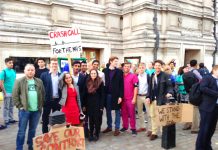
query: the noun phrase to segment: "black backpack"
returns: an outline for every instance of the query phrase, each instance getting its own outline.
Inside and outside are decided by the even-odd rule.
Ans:
[[[196,76],[193,72],[195,70],[197,69],[195,69],[193,70],[183,74],[183,80],[185,89],[187,93],[189,93],[192,86],[193,85],[198,82],[199,82],[199,81]]]
[[[202,77],[204,77],[210,74],[209,73],[209,72],[207,68],[201,68],[198,70]]]
[[[190,90],[189,95],[189,102],[194,105],[197,106],[199,106],[201,104],[202,100],[202,94],[200,90],[200,83],[199,82],[194,84],[193,84]]]

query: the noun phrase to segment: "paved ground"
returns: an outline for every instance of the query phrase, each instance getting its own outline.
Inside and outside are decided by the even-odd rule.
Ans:
[[[97,142],[93,142],[91,143],[87,141],[86,144],[87,150],[151,150],[149,149],[158,150],[162,150],[161,145],[161,137],[154,141],[150,141],[146,136],[145,133],[139,133],[136,137],[132,137],[130,132],[124,133],[122,134],[118,137],[114,137],[112,131],[111,133],[105,134],[101,134],[100,140]],[[194,150],[196,137],[197,135],[190,134],[190,131],[183,131],[182,129],[182,125],[177,125],[176,136],[176,148],[173,149],[176,150]],[[15,125],[11,125],[8,129],[2,130],[0,130],[0,150],[15,150],[15,146],[16,136],[18,128],[16,123]],[[213,137],[212,141],[214,150],[218,150],[218,129],[217,129]],[[39,124],[37,131],[37,135],[41,134],[41,124]],[[104,123],[102,128],[104,129],[107,126],[105,125],[106,119],[104,115],[104,117]],[[15,109],[15,117],[17,120],[17,109]],[[2,113],[0,113],[0,119],[2,122]],[[1,108],[0,112],[2,112]]]

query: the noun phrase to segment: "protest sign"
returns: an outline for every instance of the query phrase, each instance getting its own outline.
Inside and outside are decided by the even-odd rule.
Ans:
[[[174,105],[168,105],[156,106],[156,121],[157,125],[161,126],[165,126],[181,122],[192,122],[193,116],[193,106],[189,104],[178,104]]]
[[[68,128],[64,126],[61,127],[53,128],[52,128],[50,132],[36,137],[33,140],[34,150],[85,150],[85,144],[84,131],[83,127],[74,127],[72,126]]]
[[[79,58],[82,51],[81,36],[80,29],[76,27],[68,29],[63,28],[55,30],[56,31],[51,31],[48,33],[50,41],[52,54],[58,56],[64,57],[68,54],[70,54],[71,57],[75,58]]]

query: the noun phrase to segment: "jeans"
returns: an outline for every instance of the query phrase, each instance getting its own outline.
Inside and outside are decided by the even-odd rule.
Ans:
[[[19,110],[18,116],[19,118],[19,122],[18,127],[19,127],[17,135],[16,144],[16,150],[23,150],[23,146],[25,138],[25,135],[28,122],[29,123],[29,127],[28,136],[27,142],[29,149],[33,149],[33,139],[35,136],[36,129],[38,124],[41,113],[38,111],[36,111],[32,112],[23,110]]]
[[[212,112],[208,112],[201,110],[200,111],[200,118],[201,116],[200,124],[200,128],[197,139],[196,144],[196,150],[212,150],[211,141],[211,140],[216,129],[216,127],[218,119],[218,105]]]
[[[14,120],[13,117],[13,107],[14,107],[13,103],[12,96],[5,96],[4,99],[4,104],[3,115],[5,123],[9,123],[7,122]]]
[[[106,104],[107,102],[106,107],[107,120],[107,124],[108,128],[112,129],[112,113],[111,115],[112,107],[112,96],[109,94],[107,95]],[[120,109],[116,110],[115,111],[115,129],[120,129]]]

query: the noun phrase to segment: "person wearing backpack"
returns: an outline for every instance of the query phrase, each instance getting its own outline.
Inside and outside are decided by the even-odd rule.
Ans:
[[[204,66],[204,63],[200,63],[199,66],[199,70],[198,70],[202,77],[204,77],[210,74],[208,69]]]
[[[211,139],[216,129],[216,126],[218,118],[218,65],[215,65],[212,69],[212,75],[209,75],[204,78],[200,84],[200,90],[202,93],[202,101],[200,105],[199,106],[201,120],[200,123],[200,128],[197,139],[196,144],[196,150],[212,150],[211,143]]]
[[[13,59],[11,58],[6,58],[5,61],[6,68],[2,70],[2,72],[0,74],[0,87],[2,90],[4,97],[4,104],[3,117],[5,125],[0,125],[0,130],[3,129],[7,128],[8,125],[11,124],[18,122],[14,120],[13,115],[13,108],[14,106],[12,98],[12,92],[16,78],[16,73],[14,69],[13,68]]]
[[[193,85],[196,83],[201,81],[202,79],[202,77],[200,73],[198,72],[197,67],[197,60],[192,60],[191,59],[190,64],[189,72],[188,72],[183,75],[183,79],[186,92],[189,93],[192,86]],[[199,111],[197,106],[194,106],[193,119],[192,125],[191,128],[191,133],[193,134],[197,134],[199,130]],[[187,129],[189,129],[188,127]]]

